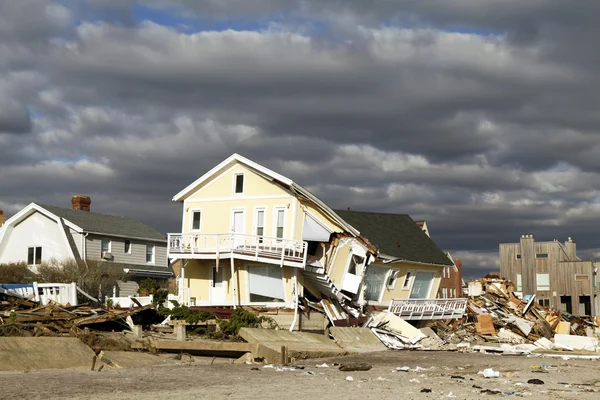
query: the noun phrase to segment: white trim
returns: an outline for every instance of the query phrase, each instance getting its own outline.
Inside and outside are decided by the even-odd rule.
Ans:
[[[293,182],[287,178],[246,158],[236,153],[234,153],[202,176],[173,197],[173,201],[181,201],[200,185],[217,172],[219,171],[232,162],[236,161],[258,171],[271,178],[282,182],[287,185],[292,185]]]
[[[212,198],[204,199],[192,199],[183,201],[185,204],[192,203],[214,202],[233,201],[239,201],[241,196],[233,196],[231,197]],[[279,195],[257,196],[244,196],[243,199],[246,200],[255,200],[278,199],[287,199],[295,197],[286,193],[285,195]]]
[[[110,253],[112,253],[112,240],[109,238],[104,238],[100,237],[101,245],[101,256],[104,251],[102,248],[102,242],[106,240],[108,241],[108,248],[107,252]]]
[[[244,195],[245,189],[245,184],[246,182],[245,177],[245,173],[243,172],[237,172],[232,175],[232,185],[233,183],[232,192],[233,196],[239,197]],[[236,192],[237,180],[237,176],[242,176],[242,191],[239,193]]]
[[[190,226],[190,227],[189,231],[192,232],[196,233],[201,232],[202,226],[202,220],[203,212],[201,208],[193,208],[189,210]],[[198,230],[193,228],[194,216],[194,212],[200,212],[200,217],[199,226]]]
[[[410,296],[410,291],[412,290],[412,286],[416,275],[416,270],[412,269],[408,269],[405,274],[405,278],[402,285],[402,290],[408,290]],[[410,273],[410,276],[407,275]]]
[[[243,267],[246,272],[246,305],[256,305],[254,306],[262,305],[269,308],[285,308],[289,307],[287,295],[286,280],[282,268],[269,264],[252,263],[248,263]],[[250,274],[249,267],[254,266],[262,266],[265,265],[269,268],[277,268],[281,270],[282,277],[283,293],[284,295],[283,302],[250,302],[250,289],[249,285],[250,279]]]
[[[132,254],[132,244],[131,240],[127,239],[125,239],[124,242],[124,254]],[[129,243],[129,251],[126,251],[126,245],[128,241]]]
[[[156,256],[156,246],[153,244],[146,244],[145,255],[146,264],[155,264]],[[151,261],[147,261],[147,246],[152,246],[152,259]]]
[[[266,225],[267,219],[267,206],[256,206],[254,207],[253,216],[253,228],[252,235],[254,235],[258,236],[257,230],[258,226],[258,214],[259,210],[264,212],[263,221],[263,237],[268,236],[266,231],[267,223]]]
[[[292,200],[292,217],[291,230],[291,234],[288,236],[293,239],[296,239],[296,226],[297,220],[298,200],[295,196]],[[300,241],[302,238],[302,232],[298,238]]]
[[[243,217],[242,218],[242,232],[235,232],[245,234],[246,232],[246,207],[236,207],[230,209],[230,231],[234,233],[234,213],[238,212],[242,212]]]
[[[386,285],[386,290],[395,290],[398,280],[398,276],[401,270],[393,268],[390,268],[390,272],[389,270],[388,275],[386,278],[386,280],[385,287]],[[392,285],[388,285],[389,279],[391,278],[392,274],[395,274],[393,283]]]
[[[272,233],[274,234],[271,236],[277,238],[277,221],[278,214],[281,209],[284,213],[283,218],[283,227],[282,238],[280,239],[286,239],[286,230],[287,222],[286,224],[287,212],[287,207],[285,206],[274,206],[273,208],[274,212],[273,219],[273,228]]]
[[[304,212],[310,217],[319,225],[324,228],[324,229],[330,233],[333,233],[334,231],[320,220],[316,215],[308,210],[305,209]]]

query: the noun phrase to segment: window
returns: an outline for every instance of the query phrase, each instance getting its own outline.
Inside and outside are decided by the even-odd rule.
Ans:
[[[258,239],[258,243],[263,243],[264,230],[265,216],[265,210],[263,209],[259,209],[256,213],[256,234],[259,238]]]
[[[516,254],[516,259],[521,259],[521,254]]]
[[[110,252],[111,250],[111,241],[108,239],[101,239],[101,253]]]
[[[131,254],[131,241],[129,240],[125,240],[124,243],[124,253]]]
[[[42,258],[42,247],[29,247],[28,250],[28,265],[37,265],[41,264]]]
[[[442,288],[442,293],[441,297],[444,298],[448,298],[447,288]]]
[[[548,299],[539,299],[538,302],[541,306],[548,307],[550,306],[550,300]]]
[[[365,292],[365,300],[379,302],[385,288],[386,281],[386,277],[390,270],[386,268],[381,268],[369,266],[367,269],[365,276],[364,281],[366,287]]]
[[[575,281],[588,281],[589,279],[589,275],[587,274],[576,274],[575,277]]]
[[[277,209],[276,214],[276,237],[279,238],[283,238],[284,234],[284,228],[285,210],[283,209]]]
[[[146,262],[149,263],[154,263],[154,253],[155,249],[154,245],[146,245]]]
[[[412,276],[413,278],[413,273],[412,271],[408,271],[405,277],[405,279],[403,285],[403,289],[408,289],[410,286]]]
[[[522,291],[522,276],[521,274],[517,274],[517,284],[516,282],[517,287],[517,291],[520,292]]]
[[[201,211],[199,210],[195,210],[193,211],[192,212],[192,230],[199,231],[201,228]]]
[[[364,261],[364,258],[359,256],[353,255],[350,261],[349,267],[347,272],[354,275],[358,275],[358,267],[363,265]]]
[[[537,253],[536,256],[536,258],[547,258],[549,257],[548,253]]]
[[[250,302],[260,302],[265,303],[284,302],[285,296],[284,286],[282,274],[282,269],[276,266],[260,265],[262,266],[248,266],[248,273],[249,297]]]
[[[550,290],[550,288],[549,273],[537,273],[536,275],[537,289],[539,291],[546,291]]]
[[[238,194],[242,194],[244,189],[244,175],[242,174],[235,174],[234,177],[234,193]]]
[[[423,299],[428,298],[430,289],[433,282],[434,274],[433,272],[423,271],[417,271],[414,277],[410,295],[409,294],[409,298],[419,299]]]
[[[390,275],[389,273],[388,279],[386,284],[386,288],[390,290],[392,290],[395,288],[399,271],[397,270],[390,270]]]

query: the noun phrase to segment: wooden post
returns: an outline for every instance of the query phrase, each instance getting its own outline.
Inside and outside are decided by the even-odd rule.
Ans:
[[[97,357],[95,354],[92,359],[92,362],[91,371],[94,371],[96,362],[97,361]]]
[[[235,261],[233,257],[232,256],[230,260],[231,268],[231,275],[232,295],[233,299],[232,300],[233,308],[236,309],[237,307],[237,281],[235,273],[235,266],[234,268]]]
[[[285,346],[281,346],[281,364],[284,365],[288,363],[287,360],[288,359],[287,352],[287,347]]]

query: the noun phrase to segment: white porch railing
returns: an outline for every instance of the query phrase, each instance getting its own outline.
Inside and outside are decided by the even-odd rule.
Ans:
[[[454,298],[452,299],[393,299],[390,304],[388,311],[406,320],[426,320],[449,319],[457,319],[463,316],[466,309],[468,298]]]
[[[247,259],[257,259],[262,258],[278,263],[300,267],[304,267],[306,263],[307,251],[307,243],[303,241],[234,233],[220,234],[185,234],[173,233],[168,235],[169,258],[196,256],[201,259],[203,255],[220,258],[232,254]]]
[[[114,297],[107,297],[107,302],[110,301],[113,307],[120,308],[129,308],[138,306],[133,299],[137,300],[137,301],[141,306],[145,306],[153,303],[153,294],[148,296],[142,296]],[[171,301],[172,300],[179,300],[179,296],[172,294],[168,294],[167,300],[163,304],[164,307],[171,308],[173,307]]]
[[[35,282],[30,284],[14,285],[2,285],[6,290],[19,296],[39,302],[44,305],[53,302],[64,305],[69,304],[73,306],[78,305],[77,294],[77,288],[76,283],[39,283]]]

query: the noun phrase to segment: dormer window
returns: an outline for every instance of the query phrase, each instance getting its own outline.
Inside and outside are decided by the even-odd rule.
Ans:
[[[235,174],[234,177],[234,193],[237,194],[242,194],[244,190],[244,174]]]

